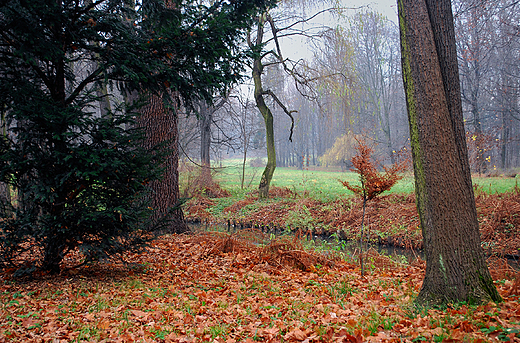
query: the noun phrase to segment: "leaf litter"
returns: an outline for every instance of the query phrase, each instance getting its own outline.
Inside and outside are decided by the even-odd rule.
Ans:
[[[489,261],[491,270],[504,303],[478,306],[455,305],[443,310],[422,310],[414,308],[413,300],[419,291],[424,273],[424,261],[419,260],[412,264],[402,264],[374,251],[369,251],[370,273],[361,278],[359,266],[344,260],[339,252],[322,253],[305,249],[297,238],[268,240],[261,232],[247,231],[239,234],[207,233],[192,235],[173,235],[160,238],[144,253],[127,255],[125,264],[114,261],[90,265],[80,269],[64,272],[58,276],[42,275],[32,280],[16,281],[6,272],[1,277],[0,342],[219,342],[370,342],[465,341],[481,342],[494,341],[520,341],[520,275],[499,258]]]

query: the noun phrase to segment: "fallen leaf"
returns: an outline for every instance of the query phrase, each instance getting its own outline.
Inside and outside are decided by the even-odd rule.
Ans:
[[[22,322],[22,326],[26,328],[29,328],[33,326],[38,323],[38,321],[33,319],[33,318],[28,317],[30,318],[23,318],[21,324]]]
[[[307,337],[307,336],[306,332],[303,331],[298,328],[296,328],[296,329],[287,333],[284,337],[284,339],[289,340],[293,340],[302,341],[306,339]]]
[[[103,330],[107,330],[110,326],[110,321],[108,320],[104,320],[102,321],[97,324],[97,328]]]

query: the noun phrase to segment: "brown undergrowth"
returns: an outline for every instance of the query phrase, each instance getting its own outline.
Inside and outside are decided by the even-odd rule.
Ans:
[[[362,200],[354,198],[339,199],[332,202],[324,202],[299,195],[285,190],[287,196],[260,203],[254,195],[230,205],[223,211],[228,219],[254,225],[266,225],[285,229],[311,231],[315,234],[323,234],[328,235],[336,233],[342,238],[357,239],[361,225],[362,215]],[[422,234],[413,194],[390,194],[374,199],[366,208],[366,225],[370,241],[413,249],[422,249]],[[476,202],[483,246],[487,253],[498,255],[520,255],[520,194],[518,190],[500,194],[489,194],[476,190]],[[198,218],[219,222],[219,218],[210,214],[207,210],[215,205],[215,199],[204,200],[197,198],[195,202],[187,206],[185,210],[188,218]],[[312,223],[310,227],[296,227],[291,224],[290,217],[307,215],[301,208],[305,208],[312,217],[307,221]],[[251,207],[252,203],[257,209],[242,211],[245,206]]]
[[[314,251],[305,249],[298,235],[291,237],[281,237],[271,240],[263,233],[254,229],[248,229],[236,233],[230,234],[218,232],[200,232],[191,239],[195,242],[210,241],[214,243],[202,252],[203,254],[222,253],[231,253],[233,254],[248,253],[252,263],[267,263],[274,267],[291,268],[296,268],[305,271],[310,271],[315,270],[316,265],[325,265],[331,267],[337,259],[333,254],[328,257]]]

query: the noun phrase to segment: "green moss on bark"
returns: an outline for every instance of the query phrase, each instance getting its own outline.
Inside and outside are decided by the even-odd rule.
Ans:
[[[404,15],[403,0],[398,0],[399,12],[399,21],[401,36],[402,70],[407,104],[410,132],[410,138],[413,156],[416,190],[416,198],[419,216],[422,217],[425,210],[426,180],[422,155],[419,140],[419,134],[417,113],[415,97],[415,89],[413,81],[409,47],[407,43],[407,23]]]

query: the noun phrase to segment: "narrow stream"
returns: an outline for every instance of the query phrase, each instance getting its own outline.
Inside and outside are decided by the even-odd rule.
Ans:
[[[418,258],[424,259],[424,252],[420,250],[405,249],[400,247],[384,245],[375,243],[363,243],[363,250],[372,249],[376,251],[380,254],[389,257],[393,260],[403,263],[412,263]],[[328,237],[320,236],[312,236],[313,243],[308,242],[309,245],[314,246],[318,249],[340,251],[344,252],[348,255],[354,256],[358,254],[360,250],[360,241],[346,240],[329,236]],[[197,223],[190,223],[189,226],[196,231],[208,231],[229,232],[226,224],[208,225]],[[508,255],[508,264],[513,268],[518,271],[520,270],[520,258]],[[285,236],[289,235],[293,238],[294,234],[285,232],[283,233],[275,232],[277,233],[264,233],[266,238],[270,238]],[[236,232],[242,229],[236,228],[231,227],[231,232]],[[310,240],[310,237],[305,237],[304,239]],[[245,230],[251,230],[249,229],[241,228]]]
[[[425,259],[422,250],[417,250],[405,249],[400,247],[384,245],[375,243],[369,243],[363,242],[363,251],[367,251],[368,249],[372,249],[376,251],[380,254],[392,258],[393,260],[405,263],[411,263],[418,258]],[[360,249],[360,241],[350,240],[336,239],[332,237],[319,237],[312,237],[319,245],[322,241],[324,243],[332,249],[342,251],[349,254],[355,255],[359,253]]]

